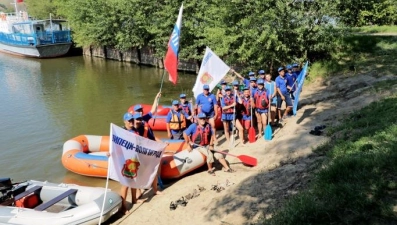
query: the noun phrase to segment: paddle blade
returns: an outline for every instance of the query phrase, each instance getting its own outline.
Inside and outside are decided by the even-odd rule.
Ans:
[[[252,127],[250,127],[249,130],[249,141],[250,143],[254,143],[256,140],[255,141],[256,135],[256,133],[254,128]]]
[[[250,166],[256,166],[257,164],[257,159],[253,157],[245,155],[240,155],[236,157],[242,161],[240,162],[244,162],[242,163]]]
[[[272,140],[272,129],[270,124],[269,123],[266,127],[264,138],[266,140]]]

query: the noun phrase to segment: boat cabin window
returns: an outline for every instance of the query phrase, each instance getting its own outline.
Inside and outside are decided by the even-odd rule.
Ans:
[[[34,27],[36,28],[34,28],[36,33],[40,33],[44,31],[44,26],[42,25],[35,25]]]

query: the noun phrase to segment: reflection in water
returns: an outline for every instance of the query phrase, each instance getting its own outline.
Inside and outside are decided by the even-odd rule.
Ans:
[[[54,182],[69,182],[95,186],[103,186],[105,179],[89,178],[70,173],[64,169],[60,161],[63,143],[67,140],[81,134],[105,135],[109,133],[110,123],[122,125],[122,116],[129,106],[139,103],[151,104],[159,88],[162,70],[146,67],[139,67],[132,64],[87,57],[69,57],[43,60],[12,57],[0,53],[0,116],[2,123],[0,130],[0,177],[11,177],[16,181],[29,179],[46,180]],[[195,80],[195,76],[180,73],[178,85],[174,86],[168,80],[168,76],[165,77],[161,104],[170,104],[172,99],[177,99],[181,92],[191,95],[191,90]],[[111,181],[111,186],[117,184]]]

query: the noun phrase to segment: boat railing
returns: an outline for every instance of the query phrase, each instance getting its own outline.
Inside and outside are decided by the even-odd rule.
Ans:
[[[36,38],[32,35],[25,34],[21,33],[12,33],[8,34],[4,33],[0,33],[0,42],[7,44],[15,45],[32,46],[36,45],[37,43]]]
[[[40,44],[49,44],[62,43],[66,43],[71,42],[70,31],[68,30],[66,31],[52,31],[36,32],[38,38],[40,42]]]
[[[70,30],[65,30],[67,31],[52,31],[36,32],[33,36],[32,34],[16,33],[8,34],[4,33],[0,33],[0,42],[14,45],[27,46],[45,45],[49,44],[64,43],[70,43],[71,41]]]

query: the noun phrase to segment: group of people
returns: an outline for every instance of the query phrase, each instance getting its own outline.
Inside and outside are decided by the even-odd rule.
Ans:
[[[205,108],[209,105],[205,104],[204,108],[205,112],[201,112],[194,116],[192,105],[186,98],[186,94],[180,94],[180,101],[176,100],[172,101],[172,107],[169,112],[166,119],[167,134],[170,139],[181,139],[185,140],[189,152],[196,150],[205,155],[208,168],[208,174],[215,175],[214,167],[212,165],[215,158],[220,162],[224,169],[223,170],[230,173],[235,172],[229,166],[224,158],[223,154],[214,151],[215,135],[215,131],[214,118],[209,118],[209,115],[215,115],[213,110]],[[158,103],[161,93],[158,93],[155,98],[151,110],[145,114],[144,114],[142,105],[135,105],[132,112],[127,112],[123,115],[124,129],[137,135],[156,141],[162,141],[156,138],[148,123],[155,113],[157,109]],[[123,212],[128,212],[126,199],[129,187],[122,185],[120,194],[123,200],[122,209]],[[142,193],[140,189],[131,188],[132,204],[137,203]],[[160,195],[163,193],[158,188],[158,179],[154,179],[152,186],[153,195]],[[159,170],[157,175],[158,177],[160,172]],[[216,105],[216,100],[214,102]]]
[[[297,87],[297,79],[300,73],[299,66],[297,63],[283,67],[279,67],[277,71],[278,75],[273,82],[272,77],[263,70],[258,70],[258,77],[256,77],[254,72],[248,72],[248,79],[233,70],[230,71],[237,76],[241,81],[243,85],[243,90],[239,91],[240,85],[239,79],[232,82],[234,94],[229,90],[233,89],[227,85],[223,80],[217,94],[219,99],[224,99],[221,102],[223,113],[233,115],[236,123],[236,127],[239,131],[239,135],[242,140],[246,141],[243,135],[244,131],[255,125],[253,121],[256,121],[259,137],[261,137],[266,126],[269,122],[273,127],[282,122],[288,117],[292,110],[294,96],[293,94]],[[229,111],[227,106],[235,105],[237,101],[237,107]],[[286,108],[282,116],[282,105],[285,101]],[[224,120],[224,125],[225,132],[230,129]],[[226,121],[231,121],[230,115]],[[275,122],[277,118],[277,123]]]
[[[211,126],[213,133],[216,133],[215,121],[220,111],[226,140],[230,143],[231,127],[237,128],[239,138],[244,145],[247,140],[247,131],[251,126],[257,127],[258,133],[258,139],[262,136],[266,126],[269,122],[273,127],[282,122],[291,114],[294,98],[293,94],[297,87],[297,79],[300,72],[298,63],[278,68],[278,75],[273,82],[272,77],[263,70],[258,70],[258,76],[256,77],[254,72],[248,72],[248,78],[245,78],[234,70],[230,71],[239,78],[231,83],[232,87],[227,85],[226,81],[221,81],[221,87],[217,90],[215,95],[211,93],[209,85],[203,85],[203,93],[199,94],[196,101],[196,105],[193,107],[191,102],[187,101],[185,93],[180,95],[180,101],[176,100],[172,102],[172,109],[167,117],[167,130],[169,138],[182,139],[184,130],[194,121],[194,113],[204,113],[208,119],[208,122]],[[283,115],[281,108],[284,101],[286,106]],[[213,143],[217,142],[216,135]],[[243,86],[242,90],[239,89]]]
[[[209,85],[204,85],[202,93],[198,95],[194,106],[187,99],[186,94],[180,94],[179,100],[173,100],[171,109],[167,115],[166,124],[168,138],[173,139],[180,139],[185,141],[188,147],[188,151],[196,150],[207,157],[208,174],[215,175],[213,165],[214,159],[217,159],[223,167],[225,172],[235,172],[229,166],[224,158],[224,155],[215,151],[214,146],[217,143],[215,121],[220,111],[226,140],[230,141],[231,126],[235,126],[238,130],[238,134],[244,145],[247,140],[245,133],[251,126],[255,126],[254,121],[256,121],[259,133],[258,137],[262,136],[268,122],[274,126],[286,119],[292,109],[294,97],[293,93],[296,89],[297,85],[297,79],[300,72],[298,63],[278,68],[278,75],[274,82],[270,74],[266,74],[264,70],[258,70],[258,78],[253,71],[248,73],[249,79],[245,78],[234,70],[230,71],[240,79],[232,82],[232,87],[228,86],[225,81],[221,81],[221,88],[218,89],[215,95],[211,93]],[[161,93],[157,93],[150,112],[144,114],[142,106],[138,104],[134,106],[134,111],[125,113],[123,117],[124,123],[124,129],[143,137],[156,141],[160,141],[155,136],[148,123],[155,113],[157,109],[158,103]],[[121,196],[123,199],[123,206],[122,210],[127,211],[126,200],[128,187],[122,185],[121,192]],[[142,191],[132,188],[131,190],[132,200],[132,204],[137,203]],[[162,193],[157,186],[158,180],[154,179],[152,186],[153,193],[160,196]],[[286,109],[283,115],[281,113],[281,107],[284,101],[286,105]],[[239,89],[242,84],[243,86],[242,90]]]

